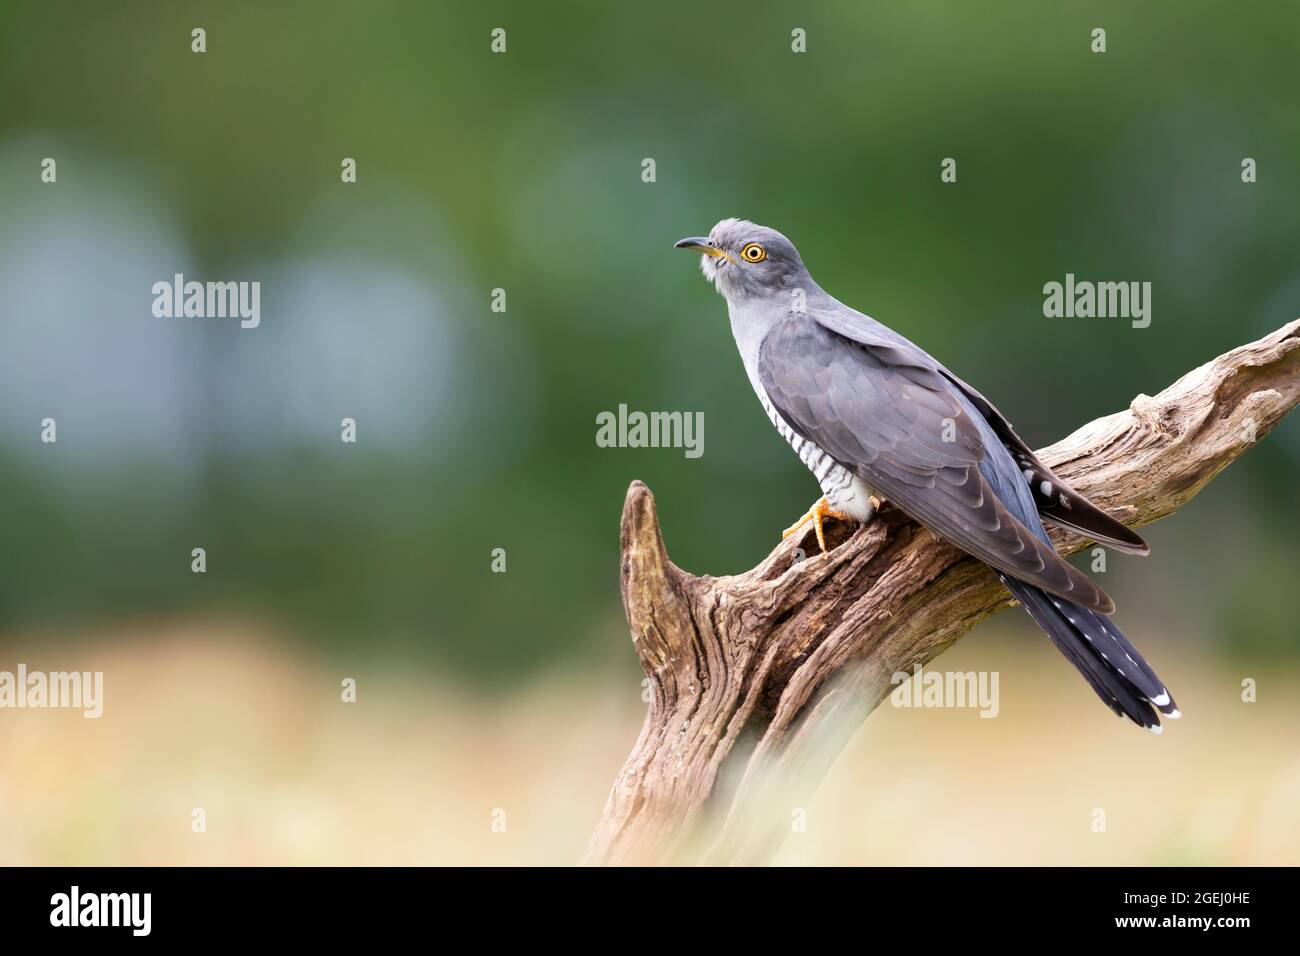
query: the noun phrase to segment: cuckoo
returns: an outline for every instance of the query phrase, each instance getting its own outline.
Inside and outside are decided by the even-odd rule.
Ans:
[[[1043,520],[1074,530],[1119,551],[1146,555],[1150,550],[1142,538],[1072,489],[1041,462],[989,400],[908,339],[837,300],[814,281],[793,244],[782,233],[744,220],[726,219],[716,225],[708,236],[682,239],[675,246],[701,253],[701,269],[727,301],[731,328],[749,379],[769,420],[819,482],[823,495],[786,535],[811,522],[821,549],[825,550],[824,520],[867,523],[884,499],[946,541],[990,566],[1028,613],[1113,712],[1159,734],[1162,717],[1180,716],[1169,690],[1111,619],[1114,602],[1097,584],[1055,552]]]

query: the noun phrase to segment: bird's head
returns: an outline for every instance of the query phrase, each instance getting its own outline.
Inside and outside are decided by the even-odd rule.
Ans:
[[[812,288],[812,281],[796,248],[786,237],[776,230],[747,221],[730,218],[721,221],[705,237],[688,237],[677,242],[674,247],[701,252],[701,268],[704,274],[729,301],[789,294],[793,288]]]

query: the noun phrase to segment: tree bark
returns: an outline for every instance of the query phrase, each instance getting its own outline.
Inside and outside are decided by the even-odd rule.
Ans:
[[[652,495],[646,485],[634,480],[626,496],[621,524],[621,589],[631,635],[652,695],[638,740],[613,786],[586,855],[588,864],[767,862],[790,830],[793,810],[810,796],[847,740],[891,689],[891,676],[928,662],[989,615],[1014,603],[987,567],[943,543],[887,503],[865,528],[827,522],[829,553],[819,554],[812,531],[784,540],[757,568],[733,577],[693,576],[672,564],[665,551]],[[1099,418],[1038,454],[1060,477],[1125,523],[1137,527],[1172,513],[1277,423],[1300,399],[1300,324],[1298,320],[1257,341],[1237,348],[1186,374],[1153,398],[1139,394],[1128,410]],[[1053,528],[1053,540],[1064,554],[1083,548],[1087,539]]]

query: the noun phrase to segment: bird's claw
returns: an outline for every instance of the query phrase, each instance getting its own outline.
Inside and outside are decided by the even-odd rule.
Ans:
[[[849,515],[831,508],[826,498],[822,497],[793,525],[782,532],[783,539],[788,537],[800,529],[811,520],[814,524],[815,534],[822,553],[827,551],[823,522],[826,517],[845,522],[852,520]]]

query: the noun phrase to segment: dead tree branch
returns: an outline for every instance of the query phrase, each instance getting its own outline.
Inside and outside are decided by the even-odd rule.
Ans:
[[[871,524],[855,531],[829,524],[831,553],[819,555],[811,533],[782,542],[759,566],[744,574],[718,578],[688,574],[669,562],[651,494],[643,483],[633,482],[625,500],[621,530],[622,594],[632,638],[653,694],[640,736],[616,780],[588,850],[588,863],[685,862],[755,863],[768,860],[790,828],[790,808],[809,796],[851,734],[891,689],[890,676],[931,660],[991,613],[1011,605],[1010,596],[984,566],[954,551],[888,504]],[[1129,525],[1139,526],[1171,514],[1277,423],[1300,400],[1300,320],[1193,370],[1154,397],[1140,395],[1123,411],[1091,422],[1039,454],[1063,479]],[[1064,532],[1053,537],[1063,553],[1080,549],[1086,540]]]

